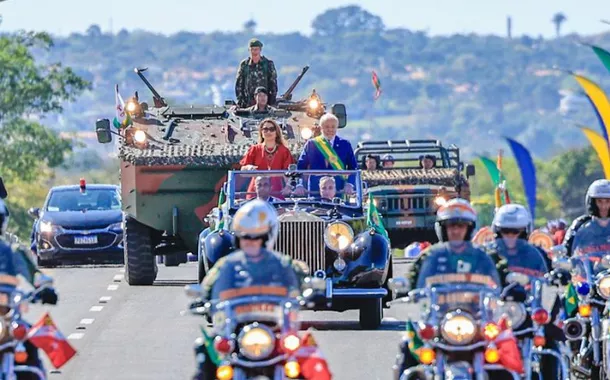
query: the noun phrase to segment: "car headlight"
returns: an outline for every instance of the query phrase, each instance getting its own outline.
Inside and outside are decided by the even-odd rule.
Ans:
[[[445,340],[451,344],[459,345],[468,344],[474,339],[476,332],[475,321],[469,314],[453,312],[452,313],[448,313],[441,324],[441,334]]]
[[[444,205],[448,202],[447,201],[444,197],[440,196],[438,196],[434,198],[434,201],[435,205],[439,207]]]
[[[118,222],[118,223],[111,224],[108,228],[110,230],[121,230],[123,229],[122,222]]]
[[[603,298],[608,299],[610,298],[610,275],[607,275],[603,277],[598,281],[597,286],[598,292]]]
[[[48,233],[53,232],[54,228],[54,226],[51,222],[43,221],[40,224],[39,228],[41,233]]]
[[[266,358],[272,353],[275,348],[275,342],[276,340],[272,332],[268,327],[256,323],[244,327],[238,338],[238,342],[241,354],[252,360],[258,360]]]
[[[353,242],[354,238],[354,231],[347,223],[343,222],[333,222],[326,227],[324,235],[324,240],[327,246],[331,249],[339,252],[345,250]]]
[[[494,320],[499,320],[504,315],[506,315],[508,319],[508,323],[510,327],[514,328],[518,327],[526,321],[527,313],[524,305],[520,303],[516,302],[504,301],[506,302],[499,302],[498,306],[495,310]]]

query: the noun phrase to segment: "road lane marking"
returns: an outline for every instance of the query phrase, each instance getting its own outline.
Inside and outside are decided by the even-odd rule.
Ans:
[[[123,281],[121,280],[125,277],[123,275],[119,274],[118,274],[114,276],[113,280],[114,282],[118,282]]]
[[[102,310],[103,308],[103,306],[92,306],[89,311],[96,312],[98,312]]]
[[[104,297],[100,297],[99,302],[100,303],[106,303],[111,300],[112,297],[110,296],[102,296]]]
[[[112,284],[107,287],[107,290],[116,291],[119,287],[119,285],[113,284]]]
[[[92,318],[88,318],[86,319],[82,319],[80,322],[80,324],[85,324],[89,325],[93,323],[94,321],[94,319]]]
[[[69,339],[73,339],[71,340],[78,339],[82,339],[85,334],[83,333],[72,333],[66,338]]]
[[[119,272],[124,273],[125,272],[125,268],[121,268],[119,271]]]

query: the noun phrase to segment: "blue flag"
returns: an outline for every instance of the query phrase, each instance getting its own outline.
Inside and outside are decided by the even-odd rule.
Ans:
[[[520,170],[524,189],[533,222],[535,220],[536,190],[536,171],[533,160],[529,151],[521,144],[512,139],[506,137]]]

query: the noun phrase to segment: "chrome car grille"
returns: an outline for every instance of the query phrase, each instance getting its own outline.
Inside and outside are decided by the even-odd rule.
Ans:
[[[318,270],[325,270],[325,254],[324,231],[326,224],[324,221],[288,221],[280,223],[279,234],[275,247],[276,251],[286,254],[294,258],[305,262],[313,273]]]

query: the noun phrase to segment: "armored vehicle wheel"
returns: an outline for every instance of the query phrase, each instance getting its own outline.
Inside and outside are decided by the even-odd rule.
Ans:
[[[382,298],[377,299],[372,299],[364,301],[360,309],[359,318],[359,322],[362,329],[369,330],[374,330],[380,327],[383,316]]]
[[[124,240],[125,278],[129,285],[152,285],[157,275],[157,267],[153,251],[151,232],[150,228],[127,216],[125,221]]]
[[[180,263],[179,258],[177,254],[174,254],[170,255],[165,255],[164,258],[164,265],[167,267],[175,267],[179,266]]]

